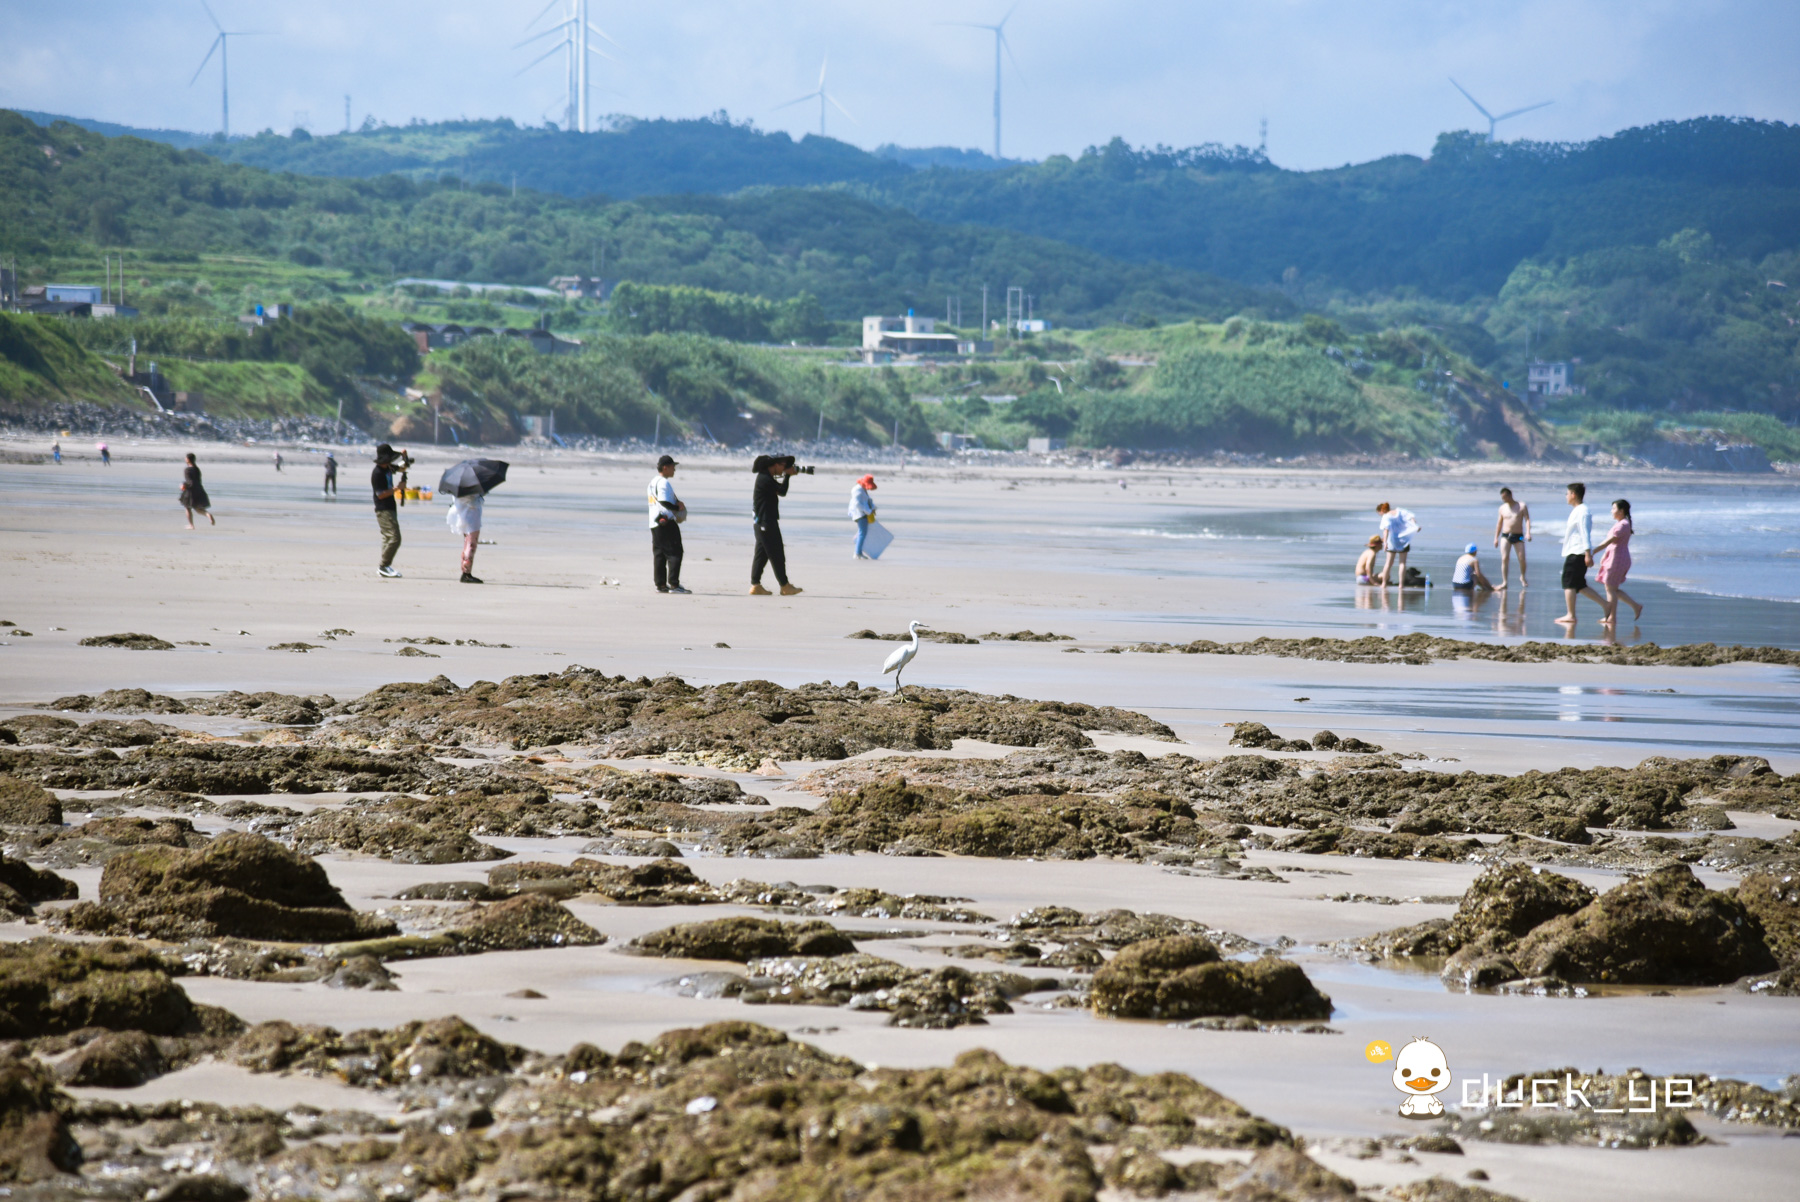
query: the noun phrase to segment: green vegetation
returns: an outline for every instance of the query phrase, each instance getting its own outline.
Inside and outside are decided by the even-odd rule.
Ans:
[[[133,394],[101,358],[87,352],[73,334],[72,323],[0,313],[0,402],[16,410],[34,403],[83,399],[111,402],[128,402]]]
[[[693,333],[737,341],[818,343],[827,336],[827,325],[817,300],[806,292],[779,303],[763,298],[683,286],[644,285],[626,281],[616,288],[610,300],[606,323],[611,330],[626,334]]]
[[[26,282],[44,282],[49,262],[98,263],[103,249],[139,248],[146,253],[138,296],[190,305],[205,284],[207,298],[233,296],[205,271],[226,256],[255,257],[263,271],[245,282],[266,301],[268,288],[288,279],[342,290],[405,275],[539,285],[553,275],[590,269],[604,252],[609,277],[782,299],[812,293],[828,315],[841,321],[872,312],[937,311],[947,294],[978,299],[982,285],[1024,287],[1036,297],[1036,311],[1068,323],[1116,320],[1141,312],[1221,318],[1241,311],[1278,315],[1291,309],[1284,297],[1161,265],[1124,263],[1046,239],[1000,230],[944,226],[841,192],[773,190],[733,197],[689,196],[634,203],[568,198],[446,178],[418,182],[395,176],[356,181],[280,175],[133,138],[108,139],[68,123],[44,129],[13,113],[0,111],[0,244],[19,255]],[[166,262],[181,286],[157,269]]]
[[[212,416],[264,419],[303,415],[335,417],[338,393],[324,384],[312,373],[296,364],[268,362],[196,362],[166,359],[159,362],[159,369],[176,391],[200,393],[205,411]],[[359,397],[356,405],[346,404],[346,416],[363,417],[364,410]]]

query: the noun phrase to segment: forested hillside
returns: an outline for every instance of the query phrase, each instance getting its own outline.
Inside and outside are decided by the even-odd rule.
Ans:
[[[939,223],[972,223],[1056,239],[1116,258],[1152,262],[1262,285],[1278,284],[1319,304],[1331,293],[1412,290],[1455,301],[1497,292],[1518,263],[1621,246],[1651,246],[1687,227],[1708,233],[1725,255],[1751,259],[1794,246],[1800,225],[1800,125],[1704,117],[1628,130],[1583,144],[1489,143],[1473,133],[1443,134],[1428,158],[1400,155],[1332,170],[1290,172],[1243,148],[1133,148],[1120,139],[1071,155],[984,171],[941,165],[911,171],[905,164],[961,164],[962,155],[889,149],[873,154],[831,139],[762,132],[723,120],[619,120],[611,131],[583,136],[492,121],[377,128],[325,137],[262,135],[207,147],[228,160],[308,174],[367,177],[396,171],[421,180],[447,172],[462,178],[578,196],[737,192],[749,187],[840,186]]]
[[[1063,322],[1092,323],[1149,316],[1221,318],[1242,311],[1278,314],[1292,310],[1282,295],[1156,264],[1125,263],[1038,236],[969,226],[942,226],[838,191],[756,190],[734,198],[698,196],[615,202],[448,181],[329,179],[272,173],[133,138],[107,138],[66,123],[45,130],[15,113],[0,111],[0,243],[23,260],[131,247],[151,255],[250,254],[339,268],[368,277],[422,276],[539,285],[552,275],[590,270],[604,255],[607,276],[659,284],[680,284],[782,299],[810,292],[832,319],[917,308],[939,313],[952,293],[978,314],[983,283],[994,292],[996,314],[1008,285],[1031,292],[1039,315]]]

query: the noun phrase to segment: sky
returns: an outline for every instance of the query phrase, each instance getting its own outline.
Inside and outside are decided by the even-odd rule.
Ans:
[[[1800,123],[1800,0],[1019,0],[1005,28],[1014,58],[1005,64],[1002,149],[1007,158],[1073,154],[1119,135],[1135,145],[1257,144],[1266,119],[1268,155],[1279,165],[1303,170],[1429,150],[1439,132],[1487,125],[1448,80],[1453,77],[1496,113],[1548,100],[1553,105],[1501,124],[1501,137],[1572,142],[1662,120],[1721,114]],[[1008,14],[1009,0],[664,0],[656,4],[590,0],[590,21],[614,39],[595,63],[591,112],[676,118],[724,112],[765,129],[817,132],[817,102],[777,107],[816,88],[821,62],[829,58],[826,87],[855,120],[830,112],[829,135],[871,149],[881,144],[993,148],[994,34],[946,22],[995,23]],[[232,132],[341,131],[348,93],[353,124],[504,116],[526,125],[562,120],[566,95],[559,57],[528,66],[550,42],[514,45],[559,18],[572,0],[549,0],[553,13],[532,26],[544,0],[208,0],[225,29],[270,31],[231,42]],[[0,105],[151,127],[214,132],[221,117],[217,55],[189,85],[216,32],[199,0],[0,0]]]

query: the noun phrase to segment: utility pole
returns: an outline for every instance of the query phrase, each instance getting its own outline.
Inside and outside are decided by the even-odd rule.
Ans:
[[[982,330],[985,337],[989,329],[988,304],[988,286],[984,283],[982,287]]]
[[[345,94],[344,99],[344,133],[348,135],[351,131],[351,98],[349,94]]]

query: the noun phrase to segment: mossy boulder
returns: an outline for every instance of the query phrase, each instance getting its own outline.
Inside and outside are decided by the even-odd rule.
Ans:
[[[1148,940],[1127,946],[1094,974],[1091,995],[1095,1012],[1116,1017],[1175,1019],[1241,1015],[1268,1020],[1324,1019],[1331,1015],[1331,1000],[1316,989],[1298,965],[1271,956],[1249,961],[1223,961],[1215,944],[1202,937],[1187,935]]]
[[[1764,941],[1761,925],[1739,899],[1727,893],[1707,890],[1686,864],[1674,864],[1613,888],[1583,909],[1538,926],[1515,948],[1514,959],[1525,977],[1555,977],[1571,983],[1715,985],[1776,967],[1775,959]]]
[[[281,1020],[259,1024],[243,1032],[225,1053],[227,1058],[256,1072],[302,1071],[334,1076],[358,1086],[405,1085],[443,1079],[468,1079],[505,1074],[525,1061],[525,1049],[489,1038],[456,1015],[410,1023],[388,1030],[366,1029],[343,1033],[329,1027],[301,1026]]]
[[[0,774],[0,824],[37,826],[60,825],[63,821],[63,811],[60,803],[54,795],[39,785],[4,774]]]
[[[1514,863],[1487,869],[1466,891],[1450,924],[1457,941],[1469,942],[1490,931],[1519,939],[1543,923],[1578,911],[1596,900],[1596,892],[1577,881],[1530,865]]]
[[[856,951],[851,938],[827,922],[817,920],[795,923],[741,916],[675,925],[633,939],[629,949],[644,955],[705,960],[724,960],[744,963],[757,958],[795,956],[838,956]]]
[[[47,901],[72,900],[78,896],[78,885],[48,871],[37,869],[21,861],[10,859],[0,852],[0,913],[28,914],[36,904]]]
[[[67,920],[72,929],[124,933],[170,940],[228,937],[289,942],[333,942],[398,933],[391,922],[352,910],[317,862],[258,835],[228,831],[198,850],[151,845],[127,851],[109,860],[100,881],[100,905],[82,903],[70,909]]]
[[[92,1027],[172,1035],[200,1027],[204,1018],[169,975],[162,960],[143,946],[117,941],[78,944],[40,939],[0,945],[0,1039],[22,1039],[61,1034]]]
[[[495,888],[519,892],[544,892],[559,897],[591,892],[621,903],[655,904],[675,901],[700,902],[714,900],[714,893],[687,865],[668,857],[641,864],[619,865],[581,856],[568,865],[544,862],[520,862],[501,865],[489,871],[488,883]]]
[[[1761,924],[1765,943],[1778,962],[1785,966],[1800,965],[1800,875],[1790,872],[1776,873],[1762,872],[1745,876],[1734,892],[1736,899]]]
[[[0,1054],[0,1183],[27,1185],[76,1171],[83,1159],[78,1145],[70,1133],[67,1116],[72,1107],[70,1099],[56,1088],[45,1066],[32,1059]]]
[[[167,1062],[155,1038],[140,1031],[107,1032],[84,1045],[56,1066],[56,1076],[67,1085],[121,1088],[135,1087],[167,1071]]]

